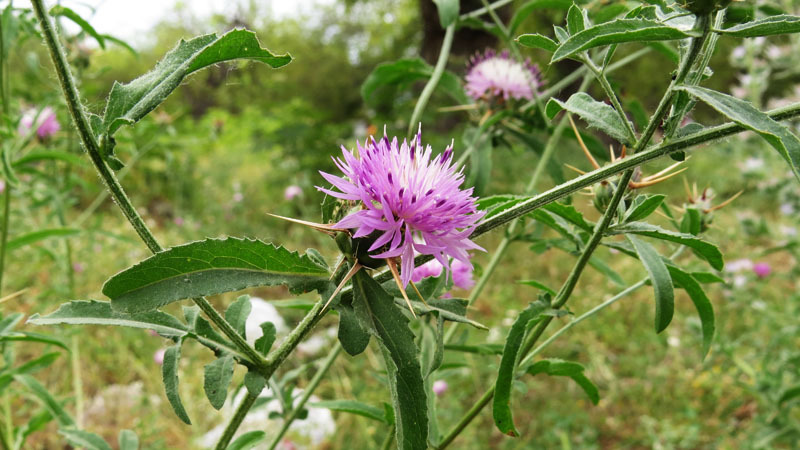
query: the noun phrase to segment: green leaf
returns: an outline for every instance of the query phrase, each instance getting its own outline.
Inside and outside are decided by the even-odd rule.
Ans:
[[[561,217],[584,231],[591,233],[594,228],[594,224],[585,220],[582,213],[579,212],[573,205],[569,205],[558,202],[553,202],[543,206],[542,209],[543,209]]]
[[[537,33],[535,34],[525,34],[521,35],[517,38],[517,42],[526,47],[543,49],[551,53],[557,50],[559,44],[552,39],[546,36]]]
[[[249,450],[253,448],[265,439],[266,439],[266,433],[263,431],[251,431],[241,435],[230,444],[227,448],[227,450]]]
[[[74,166],[82,166],[86,165],[84,159],[78,155],[63,151],[51,150],[34,150],[16,159],[12,164],[13,168],[18,169],[26,164],[42,161],[62,161]]]
[[[139,440],[137,434],[131,430],[124,429],[120,431],[118,436],[119,450],[138,450],[139,446]]]
[[[535,319],[551,306],[543,301],[539,300],[529,304],[527,308],[521,312],[510,329],[506,340],[495,386],[495,392],[493,402],[493,415],[495,423],[499,430],[507,435],[515,437],[519,435],[514,425],[511,407],[511,390],[515,375],[516,364],[528,323]]]
[[[78,448],[82,448],[86,450],[112,450],[112,449],[101,436],[91,432],[75,429],[67,429],[63,428],[58,430],[58,433],[65,437],[65,438],[69,443]]]
[[[724,283],[724,279],[717,275],[712,273],[706,272],[692,272],[691,274],[694,279],[698,282],[702,284],[719,283]]]
[[[552,296],[556,296],[556,292],[550,288],[543,284],[537,281],[533,280],[521,280],[516,283],[532,286],[537,288],[548,293]]]
[[[624,280],[620,275],[601,259],[594,255],[589,258],[588,264],[593,268],[602,274],[608,279],[618,286],[622,287],[627,286]]]
[[[581,92],[572,95],[565,103],[552,97],[546,105],[546,113],[551,119],[560,111],[564,109],[573,114],[577,115],[586,122],[589,127],[598,129],[615,139],[621,143],[628,144],[629,140],[625,126],[621,119],[612,106],[607,104],[593,99],[590,95]]]
[[[179,381],[178,372],[180,356],[180,352],[181,342],[166,349],[162,365],[162,376],[167,398],[175,413],[184,423],[191,426],[191,421],[188,416],[182,403],[179,392]]]
[[[694,207],[687,207],[680,223],[680,232],[696,236],[700,234],[702,227],[702,219],[700,210]]]
[[[800,139],[789,131],[787,127],[773,120],[766,114],[758,110],[750,103],[722,93],[696,86],[680,86],[675,88],[684,90],[707,104],[738,124],[757,133],[769,143],[789,164],[796,177],[800,180]]]
[[[233,328],[240,335],[246,339],[246,322],[252,308],[249,295],[241,295],[229,306],[225,312],[225,319]]]
[[[629,222],[641,220],[652,214],[663,202],[666,196],[659,194],[657,195],[647,195],[637,196],[634,200],[634,204],[627,210],[623,220],[625,222]]]
[[[466,309],[467,301],[462,299],[450,298],[452,299],[437,299],[428,301],[427,305],[421,302],[414,300],[410,301],[416,315],[421,316],[436,312],[443,319],[448,321],[468,324],[478,329],[484,330],[488,330],[487,327],[466,317],[467,307]],[[397,306],[407,309],[408,305],[404,299],[396,297],[394,299]]]
[[[609,234],[635,234],[678,243],[686,246],[695,251],[697,255],[709,263],[714,269],[719,270],[723,269],[724,263],[722,253],[715,245],[690,234],[680,233],[664,229],[652,224],[641,222],[631,222],[626,224],[612,227],[609,230]]]
[[[706,295],[702,287],[693,276],[676,267],[667,265],[669,272],[674,283],[685,290],[694,304],[701,322],[703,338],[702,355],[704,359],[708,353],[712,343],[715,331],[715,318],[712,304]]]
[[[399,449],[427,449],[427,398],[418,357],[418,350],[414,341],[414,335],[408,327],[408,319],[395,304],[392,297],[383,290],[380,285],[363,271],[359,271],[353,278],[354,306],[362,317],[370,323],[370,331],[379,341],[384,356],[392,401],[396,418],[396,437]]]
[[[338,339],[346,352],[351,356],[355,356],[363,352],[369,344],[370,338],[370,334],[361,324],[351,306],[341,304],[336,306],[336,309],[339,313]]]
[[[70,350],[66,343],[65,343],[59,338],[52,336],[31,332],[24,332],[16,332],[0,335],[0,342],[11,341],[15,341],[34,342],[53,345],[60,347],[68,351]]]
[[[270,322],[265,322],[260,325],[262,332],[262,336],[255,340],[255,346],[256,350],[266,356],[274,343],[276,338],[276,328],[274,324]]]
[[[244,381],[245,386],[249,393],[258,396],[263,390],[266,384],[266,380],[260,373],[250,371],[245,374]]]
[[[446,28],[457,20],[459,16],[460,6],[460,0],[433,0],[437,7],[440,21],[442,28]]]
[[[593,404],[597,405],[599,401],[599,393],[597,387],[583,374],[584,368],[581,364],[575,362],[556,359],[545,359],[536,362],[527,368],[527,373],[534,375],[542,373],[552,376],[566,376],[572,379],[582,388]]]
[[[14,380],[25,386],[44,407],[56,420],[61,427],[73,427],[75,423],[71,416],[65,411],[61,405],[44,386],[31,376],[26,374],[13,374]]]
[[[631,235],[627,235],[628,240],[631,242],[642,263],[647,271],[653,286],[654,290],[656,306],[655,317],[655,329],[658,334],[665,329],[671,321],[674,313],[674,293],[670,274],[664,262],[661,257],[655,249],[647,243]]]
[[[362,416],[384,423],[386,423],[386,419],[384,410],[355,400],[332,400],[330,401],[322,401],[309,403],[310,406],[329,409],[328,410],[345,412]]]
[[[633,42],[675,40],[693,36],[694,34],[653,20],[643,19],[629,19],[623,18],[590,27],[570,37],[560,46],[551,59],[551,64],[571,56],[579,52],[600,46],[614,44]]]
[[[32,374],[50,366],[62,353],[57,352],[51,352],[29,361],[28,361],[21,365],[5,371],[0,376],[0,393],[14,380],[14,375],[21,374]]]
[[[51,238],[63,238],[75,236],[81,232],[81,229],[71,228],[53,228],[49,229],[42,229],[20,235],[10,239],[9,240],[6,245],[6,250],[11,251]]]
[[[56,5],[50,9],[49,14],[52,16],[62,16],[67,18],[79,26],[84,31],[91,36],[97,41],[101,48],[105,49],[105,42],[102,36],[84,19],[81,16],[71,9],[60,5]]]
[[[549,8],[565,10],[569,9],[573,3],[572,0],[530,0],[523,5],[516,9],[508,27],[509,33],[513,34],[516,29],[520,26],[531,13],[538,9]]]
[[[218,410],[223,406],[227,397],[227,390],[233,375],[235,362],[232,355],[227,354],[204,366],[204,390],[209,401],[214,408]]]
[[[367,104],[374,105],[377,99],[375,95],[379,89],[383,90],[387,89],[391,90],[404,89],[417,81],[429,79],[433,72],[433,67],[420,58],[404,59],[393,62],[379,64],[369,75],[362,85],[360,94]],[[446,70],[442,75],[437,86],[459,103],[464,104],[471,103],[464,91],[459,77]]]
[[[568,9],[567,18],[567,29],[570,34],[573,35],[582,31],[586,28],[587,25],[584,21],[584,16],[581,8],[573,3],[571,7]]]
[[[145,329],[151,329],[163,336],[179,338],[186,335],[189,330],[186,325],[173,316],[160,311],[155,311],[130,315],[113,311],[109,302],[89,301],[73,301],[62,305],[54,312],[46,316],[35,314],[28,319],[28,323],[39,325],[70,324],[75,325],[104,325],[121,326]]]
[[[17,312],[18,313],[12,313],[7,316],[0,321],[0,335],[3,335],[7,333],[12,331],[15,326],[21,321],[25,314]]]
[[[182,299],[241,290],[248,287],[287,284],[293,294],[323,288],[328,285],[328,271],[314,262],[311,258],[258,240],[227,238],[223,239],[208,239],[174,247],[158,253],[109,279],[103,287],[103,293],[111,298],[114,309],[130,313],[149,311]]]
[[[767,36],[782,34],[796,33],[800,32],[800,17],[796,16],[782,14],[774,16],[766,17],[734,26],[723,30],[719,30],[720,33],[742,38],[752,37]]]
[[[289,63],[293,59],[288,55],[275,55],[261,47],[254,32],[242,29],[235,29],[221,36],[214,34],[200,36],[187,41],[181,40],[177,46],[167,53],[152,71],[126,84],[114,83],[108,98],[102,123],[102,134],[110,138],[123,125],[135,123],[159,105],[181,84],[185,77],[196,71],[217,63],[238,59],[247,59],[265,63],[274,68],[279,68]]]
[[[800,385],[796,385],[785,390],[781,395],[778,401],[779,406],[780,405],[798,397],[800,397]]]

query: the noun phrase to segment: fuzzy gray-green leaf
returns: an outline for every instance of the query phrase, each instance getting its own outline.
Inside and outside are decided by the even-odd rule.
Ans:
[[[672,319],[674,312],[674,295],[672,279],[668,270],[664,262],[661,257],[655,249],[647,243],[631,235],[627,235],[642,263],[647,271],[653,286],[655,297],[656,308],[655,313],[655,329],[657,333],[661,332],[668,326]]]
[[[227,397],[227,390],[233,375],[235,362],[232,355],[227,354],[204,366],[204,390],[208,399],[213,407],[218,410],[223,406]]]
[[[286,284],[294,294],[327,287],[328,283],[328,271],[314,262],[310,257],[257,240],[228,238],[224,239],[208,239],[174,247],[158,253],[109,279],[103,287],[103,293],[111,298],[113,309],[130,313],[148,311],[182,299],[241,290],[248,287]]]
[[[178,372],[180,356],[180,350],[181,342],[168,348],[165,352],[162,367],[162,375],[165,388],[166,396],[176,415],[186,424],[191,425],[191,421],[182,403],[179,392],[179,381]]]
[[[574,93],[565,103],[559,100],[554,98],[549,101],[547,107],[547,114],[552,118],[560,109],[564,109],[573,114],[577,115],[587,123],[590,127],[598,129],[622,143],[628,143],[628,137],[625,125],[613,107],[605,103],[596,100],[586,93]]]
[[[740,38],[764,36],[768,36],[782,34],[796,33],[800,32],[800,17],[789,15],[775,15],[740,24],[720,31],[720,33]]]

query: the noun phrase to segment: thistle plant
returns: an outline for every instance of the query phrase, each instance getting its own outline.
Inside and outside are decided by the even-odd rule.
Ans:
[[[663,196],[638,193],[674,174],[673,168],[642,176],[644,164],[666,156],[685,161],[687,151],[714,151],[713,141],[748,130],[757,133],[785,159],[794,175],[800,178],[800,141],[783,122],[800,116],[800,103],[765,112],[736,97],[700,86],[714,72],[708,67],[719,36],[748,38],[800,32],[800,17],[773,14],[736,24],[726,22],[727,1],[661,2],[657,4],[568,5],[563,26],[555,24],[552,34],[517,34],[522,21],[545,2],[531,2],[505,24],[494,10],[510,2],[501,0],[461,15],[458,0],[436,1],[445,36],[436,66],[413,60],[380,67],[364,82],[366,95],[381,86],[409,85],[421,76],[426,82],[408,122],[409,138],[372,137],[333,160],[342,176],[321,172],[318,189],[324,193],[321,218],[288,218],[296,226],[308,226],[331,235],[336,258],[330,261],[314,248],[301,253],[250,237],[209,238],[164,249],[127,196],[115,172],[126,165],[115,153],[119,128],[135,124],[158,107],[191,74],[218,63],[246,58],[278,70],[293,59],[264,49],[253,32],[241,29],[182,41],[149,72],[125,84],[113,84],[102,115],[85,107],[53,20],[42,0],[31,0],[78,138],[111,197],[153,255],[108,278],[101,291],[110,301],[74,300],[47,314],[30,317],[30,324],[110,325],[149,329],[171,342],[160,359],[166,397],[180,421],[192,424],[179,392],[181,350],[190,341],[209,349],[215,360],[204,367],[204,391],[212,407],[219,410],[237,391],[241,399],[215,448],[240,448],[267,440],[275,448],[342,351],[357,356],[373,342],[382,356],[390,408],[386,412],[347,398],[328,401],[330,408],[360,414],[384,424],[386,435],[382,445],[407,449],[448,448],[490,403],[495,426],[508,437],[521,435],[514,422],[513,384],[540,375],[569,377],[595,405],[602,394],[579,362],[540,357],[550,344],[573,328],[649,283],[654,301],[653,329],[660,334],[674,321],[676,288],[685,290],[699,315],[703,357],[711,350],[716,326],[713,306],[702,284],[719,281],[724,259],[718,248],[704,237],[714,207],[686,208],[679,218]],[[508,247],[518,242],[561,250],[575,262],[557,290],[535,280],[523,281],[538,290],[536,297],[513,320],[501,347],[481,347],[486,328],[472,307],[499,267]],[[297,403],[289,397],[278,436],[257,432],[236,435],[239,427],[265,388],[284,401],[282,372],[295,347],[333,310],[338,314],[338,343],[330,350]],[[275,326],[269,322],[260,323],[261,335],[249,344],[246,322],[252,308],[248,295],[241,295],[221,313],[206,297],[255,287],[285,285],[292,294],[318,294],[294,329],[277,346]],[[435,399],[449,388],[437,378],[446,353],[476,352],[499,371],[459,420],[447,426],[439,421]],[[658,75],[669,83],[653,112],[636,124],[608,75],[650,51],[665,52],[676,66]],[[438,89],[462,104],[445,110],[457,113],[481,108],[476,102],[504,102],[503,109],[491,108],[465,132],[464,148],[452,144],[440,152],[422,144],[421,125],[428,103]],[[536,167],[519,167],[531,179],[523,194],[484,195],[493,175],[490,161],[504,148],[526,147],[539,154]],[[506,53],[489,52],[474,60],[463,82],[446,68],[456,28],[466,26],[490,30],[512,50]],[[587,267],[598,268],[622,289],[603,302],[567,321],[567,304]],[[505,233],[467,299],[445,297],[458,270],[460,276],[474,267],[471,258],[484,249],[475,240],[496,228]],[[574,115],[587,129],[572,128],[592,167],[567,181],[556,157]],[[547,52],[551,65],[570,58],[582,66],[564,79],[545,84],[522,52]],[[593,256],[601,245],[639,262],[648,276],[631,284]],[[685,117],[701,101],[729,121],[717,126],[683,125]],[[568,201],[571,195],[593,186],[600,215],[594,221]],[[94,442],[100,438],[67,421],[61,424],[63,434]],[[614,143],[606,165],[596,161],[607,153],[588,129],[598,130]],[[643,42],[647,47],[615,61],[619,49]],[[162,308],[187,299],[180,318]],[[563,100],[560,91],[579,79],[579,90]],[[231,387],[237,365],[247,372],[240,386]],[[668,219],[665,227],[648,222],[658,210]],[[545,171],[557,182],[542,191]],[[604,98],[596,99],[588,93],[594,82]],[[691,262],[679,258],[688,248],[695,257]],[[545,338],[552,322],[564,324]],[[444,269],[437,275],[431,264],[434,260]]]

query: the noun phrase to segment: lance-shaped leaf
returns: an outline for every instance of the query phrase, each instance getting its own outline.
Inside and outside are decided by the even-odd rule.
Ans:
[[[437,7],[439,17],[442,28],[446,28],[458,19],[460,8],[460,0],[433,0]]]
[[[552,58],[551,63],[564,59],[584,50],[605,45],[634,42],[675,40],[693,36],[692,32],[679,29],[654,20],[642,19],[629,19],[625,18],[604,23],[590,27],[571,36],[556,50]]]
[[[800,180],[800,139],[789,131],[787,127],[773,120],[765,113],[757,109],[749,102],[712,90],[695,86],[682,86],[677,88],[688,92],[738,124],[755,132],[767,141],[789,164],[796,177]]]
[[[54,228],[50,229],[43,229],[30,232],[9,239],[6,245],[6,250],[10,251],[48,239],[53,238],[63,238],[75,236],[81,232],[81,229],[71,228]]]
[[[247,295],[241,295],[228,308],[225,312],[225,319],[242,337],[246,337],[246,322],[252,308],[249,296]]]
[[[235,362],[232,355],[227,354],[204,366],[204,390],[209,401],[214,408],[218,410],[223,406],[227,396],[227,390],[233,375]]]
[[[583,374],[584,368],[581,364],[575,362],[556,359],[547,359],[538,361],[527,368],[527,373],[534,375],[542,373],[552,376],[566,376],[570,378],[578,384],[582,388],[593,404],[597,405],[599,401],[599,393],[597,387]]]
[[[81,448],[85,450],[112,450],[111,446],[99,435],[87,431],[75,429],[61,429],[57,432],[62,435],[69,443],[78,448]]]
[[[387,370],[387,377],[396,419],[396,436],[399,449],[427,449],[428,420],[427,415],[427,395],[425,389],[414,336],[408,325],[409,320],[394,303],[392,296],[385,292],[377,282],[367,275],[363,270],[353,276],[354,307],[371,332],[380,342]]]
[[[166,396],[176,415],[186,424],[191,425],[191,421],[182,403],[179,392],[179,381],[178,372],[180,356],[181,344],[180,342],[170,347],[165,351],[162,366],[162,377],[165,388]]]
[[[529,304],[528,308],[522,311],[512,326],[506,340],[495,386],[495,392],[493,402],[493,415],[495,423],[500,431],[510,436],[519,436],[514,424],[511,408],[511,390],[515,375],[516,366],[526,330],[529,323],[549,308],[549,303],[539,300]]]
[[[110,138],[120,126],[137,122],[164,101],[181,83],[185,77],[196,71],[214,64],[236,59],[248,59],[265,63],[274,68],[288,64],[292,58],[288,55],[275,55],[261,46],[253,32],[242,29],[235,29],[221,36],[214,34],[200,36],[187,41],[181,40],[177,46],[166,54],[153,70],[126,84],[114,83],[108,98],[100,132]]]
[[[716,246],[693,235],[684,233],[680,233],[664,229],[652,224],[641,222],[631,222],[627,224],[611,227],[608,232],[610,234],[635,234],[682,244],[694,250],[697,255],[709,263],[714,269],[721,270],[724,265],[722,254]]]
[[[328,271],[308,257],[258,240],[227,238],[223,239],[208,239],[174,247],[156,254],[132,267],[121,272],[109,279],[103,287],[103,293],[110,298],[114,309],[129,313],[149,311],[178,300],[241,290],[248,287],[287,284],[292,292],[297,293],[323,288],[328,284]]]
[[[546,36],[536,33],[534,34],[524,34],[519,36],[517,40],[520,44],[526,47],[543,49],[551,53],[556,51],[559,45],[552,39]]]
[[[26,374],[17,374],[13,376],[14,380],[25,386],[31,393],[56,420],[61,427],[70,427],[75,425],[73,418],[64,410],[60,402],[55,399],[45,386],[31,376]]]
[[[747,37],[751,37],[766,36],[782,34],[796,33],[800,32],[800,17],[785,14],[766,17],[734,26],[723,30],[719,30],[720,33],[729,35],[740,38]]]
[[[105,49],[105,41],[102,35],[99,34],[89,23],[73,10],[67,7],[60,5],[56,5],[50,9],[49,14],[52,16],[62,16],[67,18],[76,24],[85,32],[94,38],[100,46],[101,48]]]
[[[328,409],[334,411],[345,412],[369,418],[383,423],[387,423],[385,412],[382,408],[375,407],[355,400],[332,400],[328,401],[322,401],[309,403],[309,406]]]
[[[594,99],[589,95],[585,93],[575,93],[565,102],[553,98],[546,104],[546,113],[551,119],[560,111],[564,109],[573,114],[577,115],[587,123],[590,127],[598,129],[622,143],[628,143],[629,139],[627,133],[625,125],[612,106]]]
[[[702,334],[702,353],[703,359],[707,355],[714,337],[715,329],[715,317],[712,303],[707,296],[699,282],[693,276],[674,266],[667,265],[671,277],[676,286],[684,289],[694,304],[701,322]]]
[[[672,279],[668,270],[664,262],[661,257],[655,249],[647,243],[631,235],[626,236],[633,246],[648,274],[654,290],[656,307],[655,312],[655,329],[657,333],[663,331],[669,324],[673,318],[674,310],[674,295]]]
[[[242,434],[229,445],[226,450],[249,450],[253,448],[268,437],[264,431],[256,430],[258,431],[252,431]]]
[[[637,196],[634,200],[633,204],[627,210],[623,219],[624,222],[629,222],[641,220],[647,217],[655,211],[663,202],[665,195],[657,194],[659,195],[651,195],[647,196],[643,195]]]
[[[118,438],[119,450],[138,450],[139,446],[139,440],[137,434],[131,430],[124,429],[119,432]]]

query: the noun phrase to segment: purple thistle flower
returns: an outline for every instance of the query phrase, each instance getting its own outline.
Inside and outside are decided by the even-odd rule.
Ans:
[[[764,262],[758,262],[753,267],[753,272],[760,278],[766,278],[771,272],[771,267],[768,263]]]
[[[414,269],[411,280],[415,283],[419,283],[422,279],[430,277],[437,277],[440,275],[443,268],[442,264],[436,260],[432,260]]]
[[[316,187],[321,191],[341,199],[361,202],[363,209],[350,214],[334,226],[339,228],[356,229],[353,238],[365,237],[377,231],[381,233],[368,250],[374,258],[401,258],[401,277],[403,285],[407,286],[413,274],[415,252],[433,256],[449,272],[448,256],[471,266],[468,250],[475,249],[485,251],[470,240],[469,236],[485,213],[477,211],[472,188],[459,189],[464,180],[463,169],[458,172],[452,161],[453,149],[451,143],[442,154],[433,157],[430,145],[423,149],[420,130],[410,145],[404,140],[400,145],[396,136],[390,141],[386,134],[378,141],[371,137],[363,146],[357,142],[358,157],[342,146],[343,159],[334,158],[334,162],[346,178],[320,172],[323,177],[342,192]]]
[[[462,289],[467,290],[471,289],[475,284],[473,277],[473,266],[465,264],[457,260],[452,263],[453,281],[455,286]]]
[[[532,100],[534,92],[542,85],[540,70],[537,65],[531,63],[527,59],[523,65],[511,58],[507,50],[498,55],[493,49],[487,49],[483,55],[478,53],[470,59],[466,76],[466,92],[476,100],[493,96],[501,97],[505,100],[511,98]]]
[[[25,112],[20,120],[18,128],[18,134],[24,136],[28,134],[31,128],[36,127],[36,134],[41,139],[45,139],[53,135],[60,130],[60,125],[57,119],[55,112],[51,107],[47,106],[39,111],[35,109],[30,109]]]

